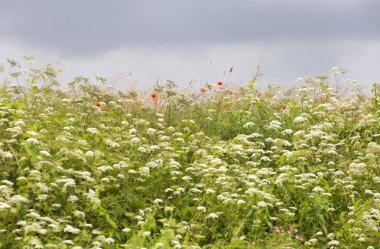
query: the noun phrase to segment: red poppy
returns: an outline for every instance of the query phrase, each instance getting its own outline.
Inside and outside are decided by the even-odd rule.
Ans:
[[[258,96],[260,97],[264,94],[262,92],[258,92]]]
[[[223,84],[223,82],[218,82],[217,84],[218,86],[222,86]]]
[[[206,89],[204,88],[200,88],[200,92],[202,92],[202,93],[206,92]]]
[[[109,111],[109,108],[106,107],[102,109],[102,111],[107,112]]]
[[[285,105],[283,105],[282,108],[284,110],[288,107]]]
[[[157,94],[155,93],[153,93],[150,95],[152,99],[155,99],[157,96]]]
[[[100,107],[101,105],[100,101],[99,103],[98,101],[96,104],[97,107]]]

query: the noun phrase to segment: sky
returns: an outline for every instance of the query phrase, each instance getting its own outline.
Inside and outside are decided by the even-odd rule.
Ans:
[[[34,56],[38,65],[53,64],[59,61],[63,63],[64,69],[59,79],[64,86],[76,76],[81,75],[94,79],[95,75],[106,77],[114,87],[125,89],[133,87],[143,89],[151,88],[156,81],[163,83],[172,79],[178,86],[187,86],[191,81],[193,86],[199,87],[206,83],[229,81],[234,84],[245,85],[255,73],[259,65],[263,75],[258,82],[261,87],[271,84],[294,85],[297,78],[327,74],[332,67],[341,67],[347,69],[346,78],[354,79],[368,85],[380,81],[380,4],[377,0],[238,0],[66,0],[0,0],[0,64],[6,64],[6,59],[10,58],[22,61],[23,56]]]

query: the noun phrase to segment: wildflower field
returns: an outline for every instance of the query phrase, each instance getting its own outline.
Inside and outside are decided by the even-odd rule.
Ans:
[[[302,79],[296,88],[281,88],[272,86],[258,92],[255,79],[242,88],[229,88],[229,81],[208,83],[193,91],[178,91],[172,80],[147,93],[128,92],[106,93],[101,90],[104,79],[97,76],[97,82],[91,83],[87,78],[79,77],[69,84],[70,91],[59,90],[56,78],[60,71],[48,65],[39,69],[28,63],[23,66],[9,59],[9,65],[1,67],[0,106],[0,248],[105,248],[342,248],[380,248],[380,87],[374,83],[369,93],[364,94],[349,80],[341,80],[343,71],[335,68],[328,75]]]

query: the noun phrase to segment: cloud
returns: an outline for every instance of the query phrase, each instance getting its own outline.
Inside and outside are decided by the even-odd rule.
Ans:
[[[264,74],[261,84],[276,83],[292,84],[298,76],[316,75],[328,72],[331,67],[338,66],[348,68],[352,73],[346,76],[355,78],[369,84],[379,80],[377,65],[380,60],[380,34],[378,30],[380,19],[377,12],[380,7],[380,2],[376,0],[359,1],[355,0],[314,1],[294,0],[277,1],[273,0],[207,0],[164,0],[158,1],[136,0],[80,0],[51,1],[45,0],[21,0],[15,1],[5,0],[0,2],[0,22],[4,24],[0,32],[0,59],[11,58],[19,59],[26,55],[34,55],[41,64],[63,61],[65,68],[60,82],[67,84],[74,76],[81,75],[89,76],[100,75],[108,77],[116,84],[137,84],[139,88],[151,87],[157,79],[161,82],[171,79],[184,86],[193,79],[193,85],[198,86],[205,82],[225,81],[228,77],[235,82],[247,82],[254,72],[262,57],[261,68]],[[226,73],[232,65],[234,69],[229,77]]]
[[[22,0],[18,1],[0,1],[0,21],[8,24],[3,26],[0,32],[0,37],[7,38],[14,38],[48,51],[53,51],[61,55],[77,57],[82,56],[90,56],[107,51],[128,47],[148,46],[157,48],[164,47],[171,47],[196,46],[201,49],[216,45],[228,45],[232,44],[264,42],[271,33],[271,43],[278,43],[290,41],[317,41],[351,39],[367,40],[380,38],[378,30],[380,19],[377,12],[380,7],[380,1],[370,0],[364,2],[351,0],[321,1],[308,1],[300,0],[286,1],[210,0],[206,1],[200,0],[187,1],[181,0],[166,0],[158,1],[136,0],[118,1],[86,0],[78,1],[74,0],[56,1],[37,0],[35,1]]]

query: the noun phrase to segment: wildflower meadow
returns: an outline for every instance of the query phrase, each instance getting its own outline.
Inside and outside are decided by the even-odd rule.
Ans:
[[[353,80],[344,79],[345,71],[335,67],[326,75],[299,79],[296,87],[270,86],[261,90],[256,77],[241,87],[235,87],[230,81],[206,82],[198,89],[180,90],[173,81],[157,85],[148,92],[128,91],[105,92],[106,79],[97,76],[94,82],[84,77],[76,77],[64,91],[57,80],[60,70],[50,65],[36,68],[32,58],[27,57],[25,64],[10,60],[0,68],[0,248],[93,249],[136,248],[277,248],[331,248],[374,249],[380,247],[380,84],[374,84],[366,91]]]

